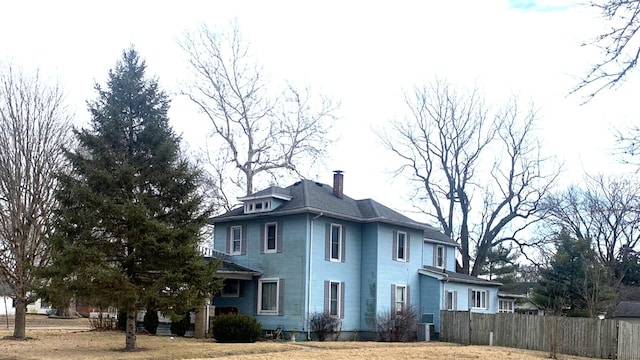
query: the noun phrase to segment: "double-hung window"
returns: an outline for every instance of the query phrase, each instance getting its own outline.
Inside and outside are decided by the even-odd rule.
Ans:
[[[258,315],[278,315],[282,305],[280,303],[280,295],[283,290],[282,287],[282,279],[260,279],[258,289]]]
[[[443,245],[436,245],[435,252],[436,250],[435,257],[435,266],[439,268],[445,268],[445,249]]]
[[[408,287],[405,285],[392,285],[392,305],[393,311],[397,314],[403,314],[408,307]]]
[[[393,231],[393,243],[392,256],[393,260],[398,261],[405,262],[409,261],[409,252],[410,248],[409,243],[410,245],[409,237],[408,233],[399,231]]]
[[[266,223],[264,231],[264,253],[270,253],[277,252],[277,223]]]
[[[337,281],[325,281],[325,309],[330,315],[342,318],[344,317],[344,283]]]
[[[475,308],[482,309],[486,309],[488,308],[487,297],[487,291],[483,290],[471,290],[470,303],[470,307]]]
[[[230,254],[234,255],[238,255],[241,254],[242,248],[242,227],[240,226],[233,226],[230,231],[231,235],[230,242],[230,247],[231,249]]]
[[[344,237],[345,233],[344,226],[339,224],[331,224],[327,223],[326,232],[325,260],[339,262],[344,262],[345,256],[344,252],[345,248],[345,241]]]
[[[455,291],[447,291],[445,300],[446,302],[446,309],[449,310],[456,310],[457,308],[457,292]]]

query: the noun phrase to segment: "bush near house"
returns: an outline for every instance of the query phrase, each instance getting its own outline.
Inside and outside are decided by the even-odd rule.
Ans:
[[[402,313],[397,313],[394,311],[386,311],[377,315],[376,327],[379,338],[382,341],[391,342],[412,341],[416,341],[416,333],[418,321],[417,312],[412,308],[406,308]]]
[[[213,338],[222,343],[252,343],[257,341],[262,335],[262,325],[257,320],[250,316],[240,314],[242,315],[222,315],[214,317],[211,324]]]
[[[341,321],[339,317],[331,315],[328,311],[323,312],[319,312],[312,314],[310,326],[312,331],[317,335],[318,341],[325,341],[328,336],[339,332],[341,325]]]

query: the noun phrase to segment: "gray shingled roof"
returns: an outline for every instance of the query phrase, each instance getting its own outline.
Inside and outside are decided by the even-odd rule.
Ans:
[[[621,301],[616,307],[613,313],[613,317],[620,317],[629,318],[631,317],[636,318],[640,318],[640,302],[634,301]]]
[[[502,283],[488,280],[465,274],[458,273],[430,266],[424,265],[422,273],[428,276],[430,275],[440,277],[450,282],[484,285],[487,286],[499,286],[503,285]]]
[[[244,214],[243,206],[236,208],[226,213],[212,218],[211,223],[216,223],[253,218],[279,216],[300,213],[308,213],[321,214],[351,221],[364,223],[375,222],[381,222],[425,230],[425,238],[438,242],[448,243],[457,246],[456,242],[450,239],[437,229],[427,224],[415,221],[371,199],[355,200],[345,195],[341,199],[334,195],[332,186],[308,180],[301,180],[286,188],[272,187],[260,191],[246,197],[253,198],[274,194],[291,195],[291,199],[272,211],[262,213]]]

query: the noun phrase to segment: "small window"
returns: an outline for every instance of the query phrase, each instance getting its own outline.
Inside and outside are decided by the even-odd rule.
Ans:
[[[235,226],[231,228],[231,253],[232,255],[236,255],[241,254],[242,246],[242,227],[240,226]]]
[[[342,225],[332,224],[331,228],[330,261],[341,261],[342,257]]]
[[[402,261],[406,261],[406,253],[407,241],[406,243],[407,234],[403,232],[398,232],[397,235],[397,260]]]
[[[514,300],[502,299],[500,300],[499,301],[499,312],[502,313],[513,313],[514,311]]]
[[[445,249],[443,245],[437,245],[436,248],[436,262],[435,266],[439,268],[445,268]]]
[[[330,286],[329,303],[330,301],[329,311],[330,315],[339,316],[340,304],[340,282],[330,282]]]
[[[487,291],[472,290],[471,293],[471,307],[481,309],[486,309],[488,308],[487,303]]]
[[[266,223],[264,231],[264,252],[277,252],[277,223]]]
[[[223,288],[221,294],[222,297],[239,297],[240,295],[240,280],[236,279],[225,279],[223,284]]]
[[[263,315],[278,315],[279,309],[279,279],[259,279],[258,296],[258,314]]]
[[[456,310],[457,308],[457,292],[455,291],[447,291],[446,294],[446,309],[449,310]]]
[[[395,290],[395,302],[394,306],[396,314],[402,314],[406,308],[406,286],[398,285],[396,285]]]

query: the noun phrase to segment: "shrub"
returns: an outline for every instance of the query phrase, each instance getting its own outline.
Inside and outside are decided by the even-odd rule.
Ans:
[[[219,342],[226,343],[252,343],[258,340],[262,334],[262,325],[255,319],[247,315],[221,315],[214,317],[211,323],[213,337]]]
[[[156,335],[155,334],[157,333],[157,329],[159,324],[159,319],[157,310],[153,307],[149,307],[146,311],[143,320],[143,324],[144,328],[148,333]]]
[[[386,311],[377,316],[376,327],[378,335],[381,341],[399,342],[402,341],[413,341],[417,337],[415,336],[418,322],[417,312],[412,308],[407,308],[404,312],[399,314],[395,312]]]
[[[318,341],[325,341],[328,335],[333,334],[339,332],[341,324],[341,321],[339,317],[331,315],[328,311],[323,312],[317,312],[311,315],[310,324],[311,330],[315,332],[316,336],[318,337]]]
[[[172,321],[170,328],[171,333],[177,335],[175,336],[183,337],[189,329],[191,323],[191,319],[189,311],[180,319]]]

